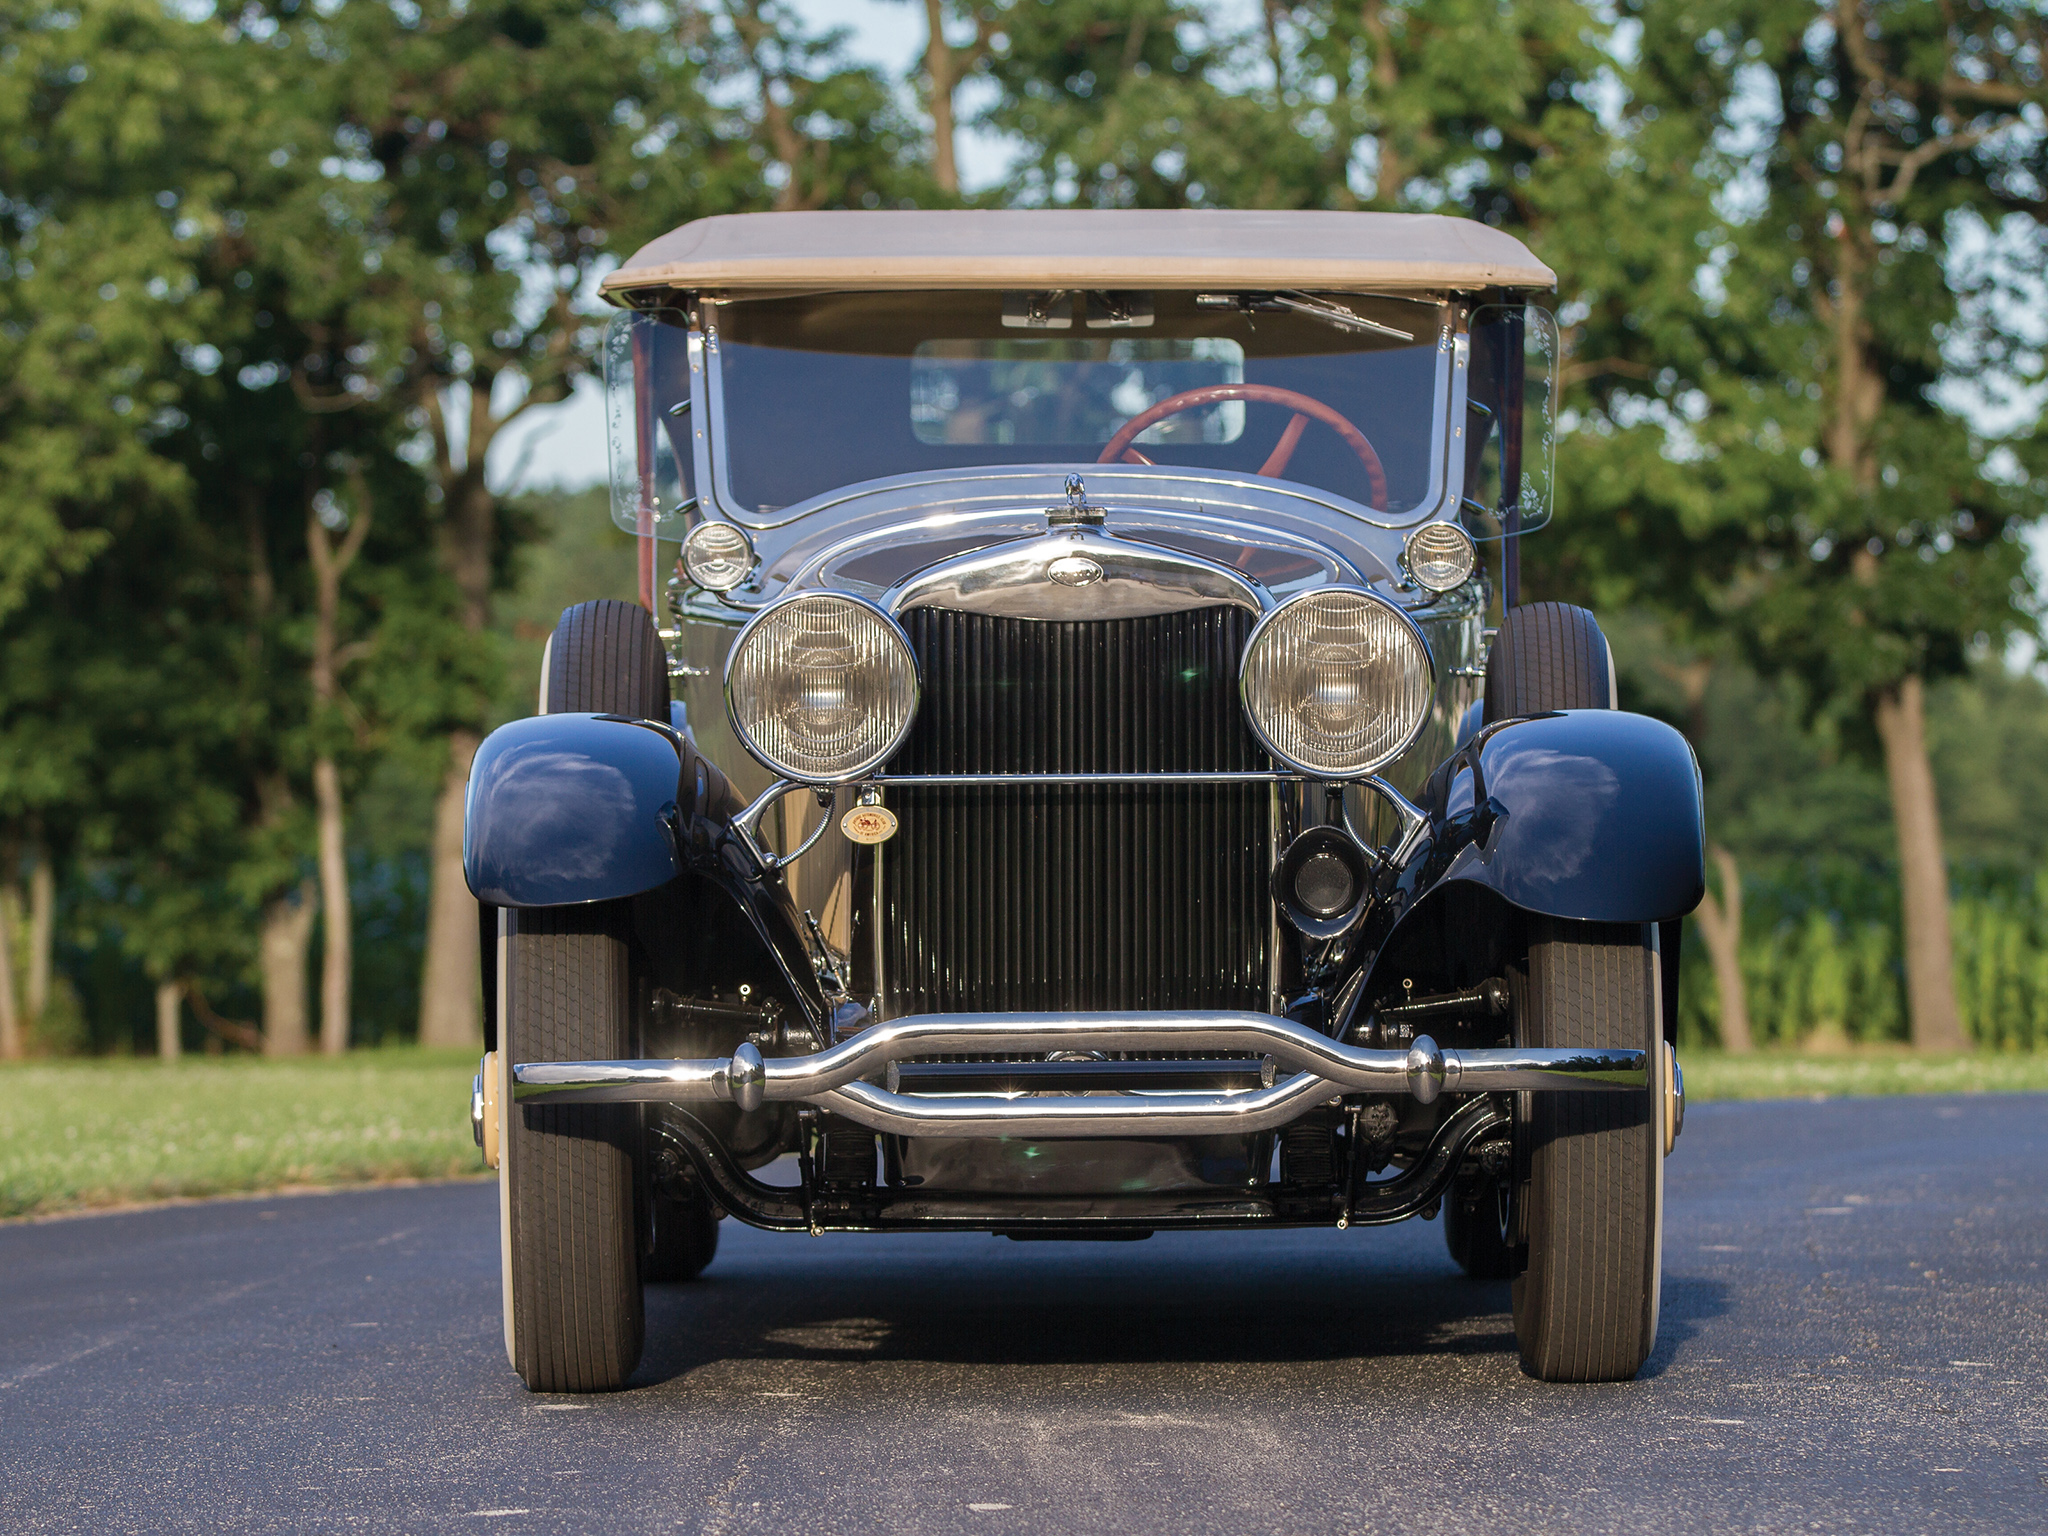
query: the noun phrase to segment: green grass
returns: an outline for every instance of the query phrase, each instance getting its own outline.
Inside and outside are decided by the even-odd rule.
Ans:
[[[39,1061],[0,1068],[0,1217],[17,1217],[173,1198],[477,1174],[482,1171],[466,1112],[474,1054],[389,1047],[341,1057],[272,1061],[249,1057],[187,1059],[169,1067],[153,1059]]]
[[[1848,1054],[1809,1054],[1774,1051],[1738,1056],[1706,1051],[1681,1051],[1687,1096],[1690,1101],[2032,1091],[2048,1091],[2048,1052],[2028,1053],[1979,1052],[1967,1054],[1917,1055],[1901,1049],[1864,1048]]]
[[[282,1062],[253,1058],[189,1059],[168,1068],[151,1059],[44,1061],[0,1067],[0,1218],[48,1214],[157,1200],[482,1173],[467,1121],[468,1086],[476,1058],[465,1053],[393,1048]],[[1696,1050],[1683,1056],[1688,1096],[1697,1101],[1996,1091],[2048,1091],[2048,1053],[1932,1056],[1868,1049],[1853,1054],[1815,1055],[1769,1052],[1743,1057]]]

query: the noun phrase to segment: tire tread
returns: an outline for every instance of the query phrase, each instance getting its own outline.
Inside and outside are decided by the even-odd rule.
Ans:
[[[651,615],[637,604],[615,599],[603,599],[573,605],[563,612],[555,631],[548,661],[546,713],[586,712],[623,714],[634,718],[667,720],[670,696],[667,658]]]
[[[632,1120],[618,1105],[523,1106],[515,1111],[511,1201],[516,1368],[533,1391],[574,1392],[616,1389],[636,1367],[643,1341],[643,1307],[634,1246]],[[513,1046],[517,1060],[616,1059],[626,1054],[627,948],[619,903],[591,907],[531,909],[516,913],[511,959]]]
[[[1586,609],[1558,602],[1541,602],[1517,607],[1506,616],[1489,652],[1486,671],[1484,717],[1488,723],[1556,709],[1613,707],[1609,649],[1595,617]]]
[[[1531,1094],[1529,1263],[1516,1288],[1516,1329],[1527,1371],[1552,1381],[1607,1381],[1632,1379],[1650,1350],[1645,1292],[1653,1282],[1655,1156],[1650,1097],[1648,1092]],[[1643,1046],[1657,1037],[1650,969],[1653,959],[1640,926],[1543,921],[1530,949],[1528,1044],[1540,1046]]]

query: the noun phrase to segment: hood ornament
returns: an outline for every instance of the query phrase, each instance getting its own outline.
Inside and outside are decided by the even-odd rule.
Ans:
[[[1083,477],[1077,473],[1069,473],[1065,479],[1066,503],[1045,509],[1048,523],[1052,525],[1100,525],[1105,519],[1105,508],[1087,503]]]

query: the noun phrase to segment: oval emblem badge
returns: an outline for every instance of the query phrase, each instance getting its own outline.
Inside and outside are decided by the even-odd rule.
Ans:
[[[1058,558],[1051,562],[1048,568],[1048,574],[1054,582],[1073,587],[1085,586],[1103,578],[1102,566],[1085,555],[1070,554]]]
[[[898,830],[898,818],[888,808],[878,805],[856,805],[845,814],[841,822],[842,831],[849,840],[862,845],[876,845],[891,839]]]

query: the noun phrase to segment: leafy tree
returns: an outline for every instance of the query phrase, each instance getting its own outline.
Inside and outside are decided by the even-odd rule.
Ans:
[[[1965,671],[1973,649],[2034,628],[2019,531],[2042,505],[2038,447],[2023,439],[1994,476],[1994,448],[1947,404],[1957,380],[1986,380],[2010,361],[1996,308],[1957,286],[1970,227],[2019,219],[2038,249],[2042,175],[2040,16],[2029,8],[1988,5],[1966,11],[1903,0],[1859,7],[1643,6],[1642,61],[1632,78],[1635,120],[1652,124],[1635,159],[1690,179],[1694,192],[1672,198],[1689,282],[1641,288],[1615,361],[1587,392],[1589,533],[1568,552],[1578,577],[1614,592],[1654,592],[1696,637],[1722,639],[1767,675],[1787,676],[1886,770],[1901,881],[1913,1040],[1926,1048],[1961,1046],[1948,938],[1948,883],[1924,716],[1928,682]],[[1644,247],[1642,230],[1619,227],[1613,238],[1627,250]]]
[[[194,32],[150,4],[106,0],[86,7],[25,4],[0,15],[0,476],[9,488],[0,521],[0,641],[7,657],[0,699],[0,1055],[16,1055],[47,997],[54,904],[53,861],[66,859],[94,810],[92,769],[104,722],[84,716],[65,682],[73,657],[44,620],[53,595],[113,547],[106,511],[178,507],[190,495],[189,481],[154,445],[177,423],[180,357],[202,343],[214,306],[196,278],[197,226],[171,190],[182,183],[186,143],[224,107],[225,86],[194,70]],[[16,855],[25,850],[30,861],[30,941],[20,1011],[13,974]]]
[[[991,45],[983,67],[999,93],[980,121],[1025,147],[1004,201],[1027,206],[1173,207],[1273,204],[1259,193],[1263,163],[1287,152],[1292,127],[1260,99],[1231,90],[1226,82],[1236,39],[1215,34],[1200,8],[1173,0],[1116,0],[1104,5],[1072,0],[1024,0],[987,19]]]
[[[778,0],[729,0],[687,24],[684,32],[703,56],[706,78],[746,92],[746,104],[722,123],[726,142],[760,181],[728,188],[728,205],[705,210],[723,212],[768,206],[778,211],[911,206],[944,189],[924,168],[922,133],[903,111],[889,82],[876,70],[847,60],[842,32],[810,33],[795,7]]]
[[[689,91],[696,70],[654,11],[576,0],[393,7],[359,1],[315,12],[284,3],[271,16],[320,67],[313,76],[305,141],[288,148],[323,167],[328,194],[347,208],[352,366],[304,383],[308,407],[336,411],[398,409],[412,430],[442,564],[459,597],[459,619],[480,657],[511,538],[485,471],[491,442],[526,409],[565,398],[593,364],[598,328],[585,306],[591,281],[635,235],[635,207],[690,207],[694,183],[722,186],[728,172]],[[446,756],[436,817],[420,1037],[431,1044],[465,1043],[477,1036],[475,911],[459,869],[463,788],[489,691],[472,666],[466,697],[446,700]]]
[[[1002,33],[1006,7],[997,0],[923,0],[926,23],[926,39],[917,68],[920,101],[931,121],[930,146],[930,173],[939,199],[958,199],[961,193],[957,160],[959,90],[971,78],[985,73]],[[955,43],[948,34],[949,23],[957,34],[963,26],[970,30],[965,42]]]

